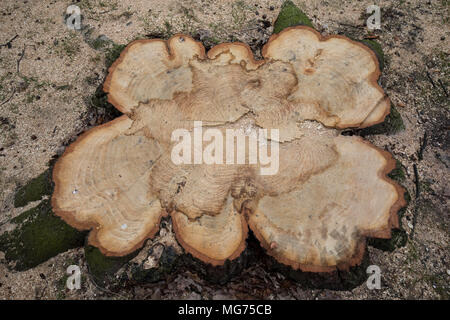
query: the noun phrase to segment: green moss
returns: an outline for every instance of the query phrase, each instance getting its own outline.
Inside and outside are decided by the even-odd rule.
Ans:
[[[287,0],[283,4],[280,12],[274,24],[273,34],[278,33],[284,29],[291,26],[301,25],[308,26],[313,28],[312,23],[305,13],[301,10],[291,1]]]
[[[65,291],[58,291],[57,290],[55,299],[58,300],[64,300],[66,299],[66,295]]]
[[[98,86],[95,92],[92,96],[86,98],[86,103],[91,107],[95,109],[104,109],[104,115],[106,119],[113,119],[121,115],[121,112],[119,111],[112,105],[107,101],[108,99],[107,94],[103,90],[103,84]],[[127,45],[120,45],[112,43],[106,50],[105,60],[105,64],[107,68],[111,67],[111,66],[119,57],[121,53]],[[97,79],[93,77],[86,77],[85,80],[89,85],[95,85]]]
[[[50,170],[47,170],[41,174],[37,177],[28,182],[25,186],[19,188],[15,195],[14,202],[14,207],[22,207],[30,202],[40,200],[45,195],[50,195],[52,191],[51,175]]]
[[[194,257],[188,253],[180,256],[180,264],[181,268],[187,268],[192,271],[198,274],[203,278],[209,282],[216,284],[223,285],[229,281],[234,277],[242,273],[243,270],[248,266],[249,260],[249,250],[244,250],[240,256],[235,259],[231,260],[226,260],[223,265],[214,266],[201,260]]]
[[[68,274],[64,274],[56,283],[56,299],[58,300],[62,300],[66,298],[67,281],[69,277],[69,275]]]
[[[367,270],[368,266],[372,264],[370,261],[369,254],[366,253],[363,258],[361,264],[353,267],[350,267],[348,271],[340,271],[339,276],[341,283],[342,288],[345,290],[351,290],[356,287],[366,282],[368,277]]]
[[[385,120],[381,123],[361,130],[361,135],[363,136],[367,135],[386,134],[391,135],[399,132],[405,129],[404,123],[400,114],[393,104],[391,104],[390,114],[386,116]]]
[[[164,23],[165,29],[165,33],[170,36],[173,34],[172,30],[172,26],[170,22],[166,20]]]
[[[108,49],[106,53],[105,60],[106,67],[109,68],[113,63],[113,62],[119,58],[121,52],[125,49],[126,45],[112,44],[113,45],[109,48]]]
[[[403,247],[407,244],[408,240],[408,236],[401,225],[399,229],[393,229],[391,233],[391,238],[388,239],[370,238],[367,240],[368,245],[383,251],[387,251],[391,252],[398,248]],[[398,181],[403,181],[405,178],[404,169],[403,171],[403,166],[397,159],[397,164],[395,169],[388,175],[391,179]],[[407,204],[397,212],[398,218],[400,222],[405,212],[407,207],[411,200],[410,194],[406,188],[404,188],[405,192],[403,196]]]
[[[88,45],[92,47],[92,48],[96,50],[100,50],[110,45],[112,41],[107,38],[104,36],[100,36],[93,40],[89,41],[88,40]]]
[[[324,273],[304,272],[300,270],[295,270],[287,266],[280,263],[270,256],[267,261],[267,266],[270,271],[280,273],[284,275],[288,278],[298,283],[304,288],[317,289],[344,290],[351,290],[356,287],[359,286],[367,280],[366,268],[371,264],[368,253],[366,251],[360,264],[356,266],[352,267],[345,271],[335,271]]]
[[[415,262],[419,260],[419,254],[418,254],[416,246],[412,242],[409,242],[407,254],[407,261],[408,263]]]
[[[111,257],[103,255],[99,249],[88,244],[85,248],[85,256],[89,269],[90,274],[94,276],[95,280],[104,283],[114,275],[123,265],[136,256],[137,251],[126,256],[120,257]]]
[[[432,193],[433,191],[431,185],[431,183],[427,181],[423,181],[419,182],[419,189],[423,192],[428,193]]]
[[[104,109],[105,111],[105,115],[110,118],[113,119],[121,115],[121,112],[119,111],[112,105],[106,100],[108,100],[107,95],[103,90],[103,85],[101,85],[97,87],[96,91],[91,97],[87,97],[87,103],[92,107],[96,109]]]
[[[385,64],[385,60],[384,53],[381,46],[377,41],[370,39],[365,39],[361,40],[357,40],[362,43],[371,49],[376,55],[379,63],[380,68],[381,72],[384,68]]]
[[[405,172],[402,163],[398,160],[396,160],[396,166],[388,175],[388,177],[399,182],[403,182],[405,179]]]
[[[368,239],[368,245],[369,245],[380,250],[385,251],[391,252],[398,248],[403,247],[407,244],[408,236],[404,230],[397,229],[393,229],[391,234],[391,238],[389,239],[384,239],[372,238]]]
[[[72,248],[78,247],[83,245],[86,233],[78,231],[67,224],[52,212],[49,200],[45,200],[35,207],[23,213],[17,217],[11,220],[11,223],[17,224],[16,228],[10,232],[6,232],[0,236],[0,250],[5,252],[5,257],[8,262],[15,262],[15,269],[20,270],[25,270],[36,266],[41,263],[58,254]]]

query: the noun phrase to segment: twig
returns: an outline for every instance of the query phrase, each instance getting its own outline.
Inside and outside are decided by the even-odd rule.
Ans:
[[[0,104],[0,106],[2,106],[11,100],[15,93],[16,89],[15,86],[13,90],[13,91],[9,98],[4,101]]]
[[[3,44],[0,44],[0,47],[7,46],[9,49],[11,46],[12,41],[14,41],[18,36],[17,34],[7,42]]]
[[[420,193],[419,182],[419,178],[417,166],[416,164],[413,164],[414,175],[415,179],[414,179],[416,190],[415,194],[416,202],[419,197]]]
[[[442,159],[439,153],[436,153],[436,157],[441,163],[445,165],[446,168],[448,168],[448,166],[446,162]]]
[[[423,158],[423,153],[426,147],[427,143],[427,132],[425,132],[423,137],[424,138],[420,139],[420,147],[418,151],[418,159],[420,162]]]
[[[446,96],[449,97],[449,95],[444,85],[441,80],[442,79],[438,79],[438,81],[442,88]]]
[[[20,63],[24,56],[25,52],[26,46],[24,45],[22,52],[18,60],[17,61],[17,72],[19,75],[20,71]]]
[[[377,39],[380,37],[377,35],[368,35],[364,36],[364,39]]]
[[[0,44],[0,47],[7,46],[7,47],[11,47],[12,40],[13,41],[19,36],[17,35],[16,35],[7,42],[3,44]]]
[[[417,216],[419,212],[418,210],[418,206],[419,190],[420,190],[419,185],[419,179],[418,170],[416,164],[413,164],[414,173],[415,179],[414,179],[416,191],[415,196],[415,203],[413,212],[412,223],[412,229],[410,235],[409,234],[410,239],[413,239],[415,233],[415,229],[417,221]]]
[[[98,14],[103,14],[117,10],[115,9],[109,9],[111,10],[101,11],[103,12],[98,12]]]
[[[433,87],[434,88],[436,88],[435,84],[431,76],[427,70],[426,72],[427,76]]]
[[[365,26],[363,25],[354,25],[349,23],[345,23],[337,21],[332,21],[340,25],[354,28],[359,29],[363,28]]]

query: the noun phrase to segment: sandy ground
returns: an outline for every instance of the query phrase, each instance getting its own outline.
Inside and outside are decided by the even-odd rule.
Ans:
[[[224,286],[213,286],[188,271],[174,275],[171,281],[129,288],[118,294],[113,294],[98,287],[85,276],[81,290],[69,293],[62,282],[68,264],[75,263],[88,273],[82,249],[75,249],[61,254],[31,270],[20,272],[8,270],[0,251],[0,299],[28,299],[165,298],[355,299],[360,298],[389,299],[449,299],[450,260],[449,247],[449,154],[448,121],[449,39],[449,0],[421,1],[376,1],[382,9],[382,30],[375,32],[384,50],[386,65],[380,81],[403,118],[405,129],[394,135],[367,136],[375,145],[388,150],[404,165],[406,172],[404,184],[413,198],[402,220],[402,224],[409,236],[408,244],[390,253],[368,246],[370,260],[382,269],[382,289],[370,290],[363,284],[349,291],[334,291],[326,289],[307,289],[275,272],[268,272],[257,264],[244,271],[242,275]],[[74,1],[82,10],[84,31],[70,31],[64,23],[64,14],[71,1],[47,0],[2,0],[0,6],[0,51],[0,224],[22,212],[27,208],[15,209],[11,202],[16,188],[45,170],[51,158],[61,154],[65,146],[81,132],[105,120],[102,113],[91,108],[89,100],[106,75],[105,59],[108,51],[94,39],[108,39],[117,44],[126,44],[134,39],[149,37],[165,37],[178,32],[191,34],[208,46],[227,41],[241,41],[250,44],[256,56],[260,56],[259,50],[268,38],[282,2],[278,0],[247,1],[209,0],[200,1],[150,0],[123,1],[105,0],[88,0]],[[344,34],[361,40],[368,33],[365,27],[366,7],[374,1],[297,1],[296,4],[306,12],[317,29],[324,34]]]

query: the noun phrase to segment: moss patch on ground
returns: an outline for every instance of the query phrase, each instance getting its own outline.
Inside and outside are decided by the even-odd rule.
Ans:
[[[122,113],[118,110],[111,104],[108,101],[107,93],[104,92],[103,87],[103,82],[97,88],[94,94],[85,98],[86,103],[94,112],[98,114],[102,114],[102,120],[98,124],[106,122],[111,120],[122,115]],[[120,54],[124,49],[127,45],[119,45],[113,43],[106,49],[105,58],[105,64],[107,69],[119,58]],[[89,77],[85,79],[89,82],[95,83],[96,79],[92,80]]]
[[[118,59],[122,51],[125,49],[126,45],[116,44],[112,44],[108,49],[106,52],[105,61],[106,67],[108,68],[112,65],[114,61]]]
[[[105,47],[109,47],[112,43],[112,41],[105,36],[103,35],[94,39],[90,39],[87,41],[88,45],[92,47],[93,49],[98,50],[104,49]]]
[[[408,236],[405,230],[404,231],[401,225],[398,229],[393,229],[391,233],[391,239],[368,238],[368,245],[383,251],[387,251],[391,252],[398,248],[403,247],[407,244]],[[406,176],[405,174],[404,167],[400,161],[396,160],[396,167],[388,175],[388,177],[400,183],[404,181]],[[404,196],[406,203],[405,207],[400,209],[397,214],[400,222],[404,214],[408,205],[411,200],[410,194],[406,188],[404,188],[405,191]]]
[[[85,98],[88,100],[87,102],[90,107],[94,108],[95,112],[96,111],[104,110],[105,121],[111,120],[122,115],[122,113],[118,110],[111,104],[108,101],[107,93],[103,92],[103,84],[99,85],[95,92],[92,96]]]
[[[103,255],[99,249],[95,247],[90,245],[85,245],[85,256],[89,269],[90,274],[94,277],[97,282],[105,283],[112,279],[114,274],[124,265],[130,260],[134,258],[137,255],[138,251],[122,257],[111,257]]]
[[[33,201],[41,200],[44,195],[49,195],[52,193],[52,189],[51,174],[50,170],[47,170],[41,174],[37,177],[28,182],[25,186],[19,188],[15,195],[14,200],[14,205],[17,209],[17,207],[22,207]]]
[[[362,43],[371,49],[376,55],[379,63],[380,68],[381,72],[384,68],[385,64],[385,58],[381,45],[377,41],[369,39],[365,39],[361,40],[357,40]]]
[[[280,32],[284,29],[288,27],[300,25],[308,26],[309,27],[314,28],[311,21],[305,13],[296,6],[293,2],[288,0],[283,3],[281,10],[274,24],[273,33],[275,34]]]
[[[35,207],[23,213],[9,222],[17,225],[14,230],[0,235],[0,250],[4,252],[6,260],[14,265],[14,269],[19,270],[25,270],[36,266],[55,256],[72,248],[80,247],[84,244],[86,233],[78,231],[67,224],[52,212],[49,200],[45,200]]]
[[[394,229],[391,233],[391,238],[389,239],[384,239],[372,238],[368,239],[368,245],[369,245],[380,250],[385,251],[391,252],[398,248],[403,247],[405,246],[408,240],[408,237],[407,232],[401,229]]]
[[[405,180],[406,175],[405,173],[403,164],[398,160],[396,160],[396,166],[388,175],[388,177],[396,181],[401,183],[402,182]]]
[[[324,273],[304,272],[300,270],[295,270],[288,266],[281,264],[272,257],[266,258],[267,267],[273,272],[278,272],[290,279],[300,284],[303,288],[316,289],[343,290],[351,290],[364,283],[367,279],[366,269],[371,264],[368,253],[366,251],[360,264],[350,268],[346,271],[338,270]]]
[[[405,126],[402,118],[396,107],[392,103],[390,112],[382,123],[363,129],[360,132],[361,136],[371,135],[384,134],[390,135],[395,134],[405,129]]]

